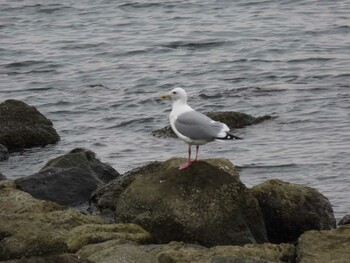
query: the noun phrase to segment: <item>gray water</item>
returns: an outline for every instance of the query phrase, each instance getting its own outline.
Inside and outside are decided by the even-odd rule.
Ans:
[[[13,179],[35,173],[50,159],[65,153],[76,147],[85,147],[97,153],[98,158],[110,164],[121,173],[155,160],[162,161],[174,156],[186,157],[187,145],[176,139],[152,138],[149,133],[168,124],[168,115],[171,108],[170,102],[161,101],[158,96],[174,87],[183,87],[189,93],[189,105],[200,111],[239,111],[256,116],[265,114],[278,115],[277,119],[236,131],[245,140],[222,143],[213,142],[200,148],[200,158],[219,157],[227,158],[240,168],[241,180],[250,187],[272,177],[316,188],[331,200],[337,219],[350,212],[350,176],[350,0],[329,1],[247,1],[204,0],[154,1],[68,0],[59,1],[47,0],[27,1],[0,0],[0,100],[19,99],[35,107],[52,121],[62,140],[57,144],[12,154],[10,160],[0,163],[0,172]]]

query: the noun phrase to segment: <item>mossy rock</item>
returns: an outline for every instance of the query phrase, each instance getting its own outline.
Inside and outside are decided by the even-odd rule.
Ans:
[[[170,242],[169,244],[153,245],[140,245],[130,242],[112,240],[106,242],[87,246],[78,251],[76,254],[83,258],[98,262],[113,262],[117,263],[128,262],[142,262],[175,263],[225,263],[229,262],[236,263],[271,263],[282,262],[295,263],[296,255],[296,250],[294,246],[289,244],[283,244],[277,245],[265,243],[266,244],[260,244],[240,246],[219,246],[208,248],[193,244],[187,244],[180,242]]]
[[[257,117],[252,116],[244,113],[231,111],[226,111],[224,112],[209,112],[203,113],[212,119],[220,122],[224,123],[232,130],[245,127],[251,125],[260,123],[266,120],[274,119],[275,117],[268,115],[261,116]],[[176,134],[171,129],[170,125],[165,127],[154,131],[150,135],[157,137],[170,137],[177,138]]]
[[[349,262],[350,254],[350,225],[341,226],[334,230],[312,231],[308,231],[301,235],[298,241],[298,262],[303,263],[328,263],[332,262],[336,263],[341,262]]]
[[[84,224],[86,225],[79,226],[70,231],[66,240],[67,246],[70,252],[75,252],[85,246],[90,244],[101,243],[110,240],[127,240],[139,243],[150,243],[152,240],[152,236],[140,226],[133,224]]]
[[[164,243],[175,240],[176,241],[193,242],[209,246],[231,244],[261,243],[266,241],[266,233],[261,213],[257,201],[239,179],[238,172],[230,162],[224,159],[205,160],[194,163],[189,168],[179,171],[178,166],[185,159],[173,158],[160,164],[158,169],[145,172],[140,176],[136,176],[134,180],[129,184],[119,197],[116,204],[116,222],[131,223],[136,223],[150,232],[157,242]]]
[[[3,186],[0,192],[0,260],[6,260],[33,256],[59,254],[67,251],[65,240],[69,231],[78,226],[85,224],[101,224],[106,222],[100,218],[91,216],[87,216],[49,201],[44,201],[35,199],[29,194],[14,188],[10,185]]]
[[[53,126],[52,122],[43,115],[34,107],[29,106],[22,101],[10,99],[0,104],[0,121],[1,125],[0,134],[0,143],[12,151],[19,149],[32,147],[45,146],[49,144],[53,144],[58,142],[60,138]]]
[[[258,201],[263,214],[269,241],[273,243],[290,242],[295,242],[302,233],[309,230],[321,230],[330,229],[335,227],[335,220],[330,201],[315,189],[301,185],[284,182],[277,179],[273,179],[262,183],[252,188],[251,191]]]

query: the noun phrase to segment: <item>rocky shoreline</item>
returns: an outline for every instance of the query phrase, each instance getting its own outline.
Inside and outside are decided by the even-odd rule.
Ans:
[[[238,171],[232,163],[225,159],[210,159],[197,162],[188,169],[178,171],[178,164],[184,160],[180,158],[174,158],[161,162],[156,161],[120,175],[114,168],[98,160],[94,152],[84,149],[74,149],[68,153],[51,160],[39,171],[31,176],[10,180],[0,173],[0,261],[9,263],[54,262],[142,262],[172,263],[177,262],[213,262],[217,263],[236,262],[262,263],[273,262],[307,263],[312,262],[347,262],[350,252],[350,227],[348,218],[344,218],[343,225],[337,227],[330,201],[315,189],[274,179],[266,181],[249,189],[240,180]],[[27,111],[42,116],[31,122],[22,123],[19,117],[8,121],[9,127],[0,131],[0,156],[8,156],[7,151],[37,145],[43,146],[54,141],[44,139],[46,133],[51,138],[53,133],[42,130],[54,128],[51,123],[36,110],[22,103],[11,100],[13,107],[9,107],[8,101],[0,104],[1,116],[12,116],[7,112],[21,107],[19,116],[26,116]],[[29,127],[33,128],[32,133],[40,126],[36,121],[42,121],[46,124],[40,128],[41,135],[27,137]],[[17,127],[16,120],[22,125],[21,131],[12,136],[10,127]],[[38,138],[38,142],[29,142]]]

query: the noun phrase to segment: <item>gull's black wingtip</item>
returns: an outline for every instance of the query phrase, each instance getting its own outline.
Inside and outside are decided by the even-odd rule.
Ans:
[[[226,132],[226,136],[222,138],[218,138],[216,139],[226,140],[230,140],[234,139],[238,140],[242,140],[243,138],[237,136],[230,133]]]

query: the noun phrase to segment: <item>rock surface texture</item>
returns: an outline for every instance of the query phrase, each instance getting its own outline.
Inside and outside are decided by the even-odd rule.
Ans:
[[[301,234],[309,230],[327,230],[335,227],[335,220],[330,201],[315,189],[300,185],[284,182],[280,180],[274,179],[265,182],[256,186],[251,189],[252,194],[257,198],[263,214],[269,241],[273,243],[291,242],[295,242]]]
[[[81,257],[96,262],[109,262],[118,263],[131,262],[154,263],[224,263],[232,262],[233,263],[262,263],[283,262],[294,263],[296,254],[295,247],[289,244],[283,244],[277,245],[269,244],[237,246],[218,246],[207,248],[198,245],[186,244],[179,242],[172,242],[168,244],[160,245],[138,245],[133,243],[114,240],[94,245],[86,246],[76,253]]]
[[[53,255],[65,253],[69,250],[74,251],[83,246],[93,244],[107,240],[122,239],[137,242],[144,242],[152,240],[150,234],[141,228],[141,227],[129,224],[108,224],[102,219],[98,217],[84,215],[74,210],[66,208],[50,201],[37,200],[27,193],[14,188],[14,185],[1,180],[0,185],[0,260],[6,260],[37,256],[43,257]],[[45,258],[34,258],[25,262],[54,262],[52,257]]]
[[[61,139],[53,127],[53,123],[44,116],[34,107],[29,106],[22,101],[14,100],[7,100],[0,104],[0,144],[4,145],[9,150],[13,150],[47,145],[56,143]]]
[[[82,149],[74,149],[69,153],[49,161],[39,172],[29,176],[14,180],[20,189],[29,193],[36,198],[54,201],[62,205],[71,206],[75,206],[85,202],[88,200],[92,192],[100,185],[117,178],[119,174],[115,169],[108,165],[103,163],[96,158],[94,153],[88,150]]]
[[[258,117],[254,117],[250,115],[243,113],[231,111],[224,112],[206,112],[205,114],[213,120],[222,122],[226,124],[232,130],[255,124],[257,124],[267,120],[275,118],[269,115],[266,115]],[[177,137],[169,125],[165,127],[154,131],[150,134],[156,137],[172,137],[176,138]]]
[[[350,225],[345,225],[338,228],[334,230],[314,231],[309,231],[305,233],[299,238],[298,243],[298,262],[303,263],[343,263],[350,261]]]
[[[197,162],[187,169],[179,171],[178,166],[184,159],[171,159],[163,163],[158,164],[158,170],[152,164],[149,172],[144,171],[141,176],[135,176],[135,178],[120,195],[116,203],[116,218],[117,222],[138,224],[150,232],[157,242],[166,243],[172,241],[194,242],[207,246],[230,244],[262,243],[266,241],[266,234],[264,224],[258,203],[251,193],[239,180],[238,173],[232,163],[224,159],[213,159]]]
[[[6,187],[0,190],[0,260],[6,260],[26,256],[41,255],[65,252],[66,250],[65,238],[69,231],[77,226],[87,223],[103,223],[102,219],[95,217],[91,217],[85,216],[75,211],[68,209],[68,210],[61,206],[52,202],[39,200],[35,199],[27,193],[18,190],[10,187]]]

